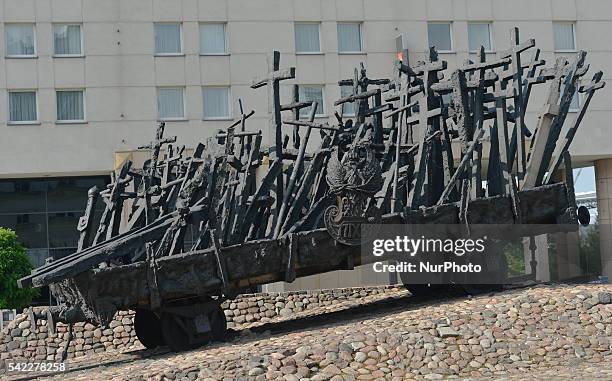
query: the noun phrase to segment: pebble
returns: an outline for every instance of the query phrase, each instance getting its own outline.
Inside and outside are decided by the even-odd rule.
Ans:
[[[253,323],[248,335],[236,335],[228,342],[178,354],[167,353],[148,358],[141,351],[120,353],[113,352],[90,355],[72,360],[71,367],[84,367],[65,375],[51,376],[55,380],[67,379],[93,381],[113,379],[162,379],[189,380],[193,378],[213,380],[236,379],[304,381],[327,380],[418,380],[459,379],[483,381],[491,379],[520,380],[528,379],[547,380],[560,378],[571,379],[579,375],[581,380],[612,379],[612,304],[606,302],[606,295],[612,292],[611,285],[588,285],[570,286],[556,285],[517,290],[466,299],[444,300],[421,304],[416,308],[408,302],[388,308],[370,309],[362,314],[357,309],[336,316],[332,319],[314,319],[303,326],[293,323],[295,328],[275,333],[275,323],[287,319],[278,315],[268,322],[271,331],[265,334]],[[315,294],[319,306],[303,311],[311,316],[323,315],[338,306],[330,301],[346,297],[346,293]],[[309,293],[297,296],[285,295],[272,302],[292,303],[295,308],[305,299],[313,306]],[[0,342],[0,352],[11,343]],[[52,351],[61,350],[61,339]],[[90,369],[85,364],[102,365]],[[169,369],[175,370],[173,374],[163,374]],[[254,308],[246,302],[246,308]]]

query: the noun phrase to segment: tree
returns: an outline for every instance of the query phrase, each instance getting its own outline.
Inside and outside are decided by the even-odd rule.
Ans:
[[[10,229],[0,228],[0,309],[20,309],[27,306],[31,303],[32,298],[38,294],[38,290],[33,288],[28,288],[20,289],[17,285],[17,280],[25,276],[29,275],[32,269],[32,265],[27,255],[24,247],[18,242],[16,233]]]

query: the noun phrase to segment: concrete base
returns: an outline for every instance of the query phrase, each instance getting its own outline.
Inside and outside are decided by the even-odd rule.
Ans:
[[[544,282],[550,281],[549,256],[548,243],[548,239],[547,235],[535,236],[535,243],[536,247],[535,251],[536,267],[536,280]],[[523,246],[525,269],[525,274],[531,274],[531,264],[532,256],[530,248],[530,238],[524,238],[523,242]]]

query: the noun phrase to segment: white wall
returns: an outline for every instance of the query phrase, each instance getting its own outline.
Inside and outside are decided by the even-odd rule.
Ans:
[[[467,21],[493,21],[493,45],[497,52],[508,47],[508,28],[520,26],[523,39],[535,37],[544,57],[554,63],[552,20],[576,21],[578,48],[588,50],[592,70],[604,70],[609,81],[612,70],[612,47],[605,38],[612,29],[612,2],[604,0],[296,0],[0,0],[0,35],[4,36],[4,22],[36,22],[38,59],[4,59],[4,37],[0,41],[0,177],[104,173],[113,167],[113,151],[134,149],[152,138],[157,117],[156,86],[186,86],[186,121],[168,123],[167,134],[179,136],[179,142],[192,146],[228,123],[202,121],[201,85],[231,85],[234,115],[238,114],[237,99],[243,98],[247,109],[258,111],[248,127],[253,130],[266,128],[266,89],[250,90],[251,78],[266,73],[266,53],[274,49],[282,51],[281,67],[297,66],[297,84],[325,84],[327,115],[334,115],[330,105],[339,95],[336,80],[352,76],[353,66],[366,61],[371,78],[390,76],[394,54],[394,38],[398,32],[406,33],[412,61],[422,59],[427,47],[427,21],[452,21],[456,52],[442,55],[452,69],[469,57],[467,46]],[[607,86],[596,97],[572,148],[576,160],[585,161],[612,156],[608,121],[612,116],[612,86]],[[39,92],[40,125],[7,125],[7,89],[37,88]],[[52,58],[52,26],[54,22],[83,22],[85,58]],[[55,88],[86,88],[87,124],[55,124]],[[157,21],[179,21],[183,23],[184,57],[153,57],[153,23]],[[198,23],[203,21],[227,21],[229,56],[199,57]],[[294,21],[321,21],[322,55],[295,55],[293,25]],[[364,55],[337,55],[336,21],[363,21]],[[534,121],[545,89],[536,89],[527,120]],[[288,100],[290,82],[284,82],[283,97]]]

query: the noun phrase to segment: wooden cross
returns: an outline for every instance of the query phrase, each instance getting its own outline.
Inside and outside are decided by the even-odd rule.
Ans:
[[[148,145],[138,147],[138,149],[148,149],[151,151],[151,155],[150,166],[148,174],[149,179],[152,179],[156,174],[156,169],[161,149],[164,144],[175,143],[177,138],[176,136],[169,138],[164,138],[165,122],[160,122],[157,129],[156,134],[155,140]]]
[[[489,172],[489,196],[501,194],[509,194],[512,180],[513,182],[511,160],[509,156],[509,138],[507,120],[507,99],[514,98],[515,92],[515,88],[506,88],[505,84],[501,80],[496,82],[494,94],[496,110],[496,117],[495,124],[492,130],[496,135],[497,145],[498,149],[497,154],[497,168],[492,168]]]
[[[293,85],[292,94],[292,103],[283,105],[281,105],[281,111],[292,111],[292,116],[294,121],[300,120],[300,110],[311,106],[312,102],[308,101],[300,102],[299,99],[299,85]],[[298,126],[294,126],[293,133],[293,145],[295,149],[300,149],[300,140],[299,130]]]
[[[548,184],[552,178],[553,174],[559,167],[562,161],[564,153],[568,151],[572,141],[584,116],[593,96],[597,90],[601,89],[605,86],[605,82],[602,82],[603,72],[599,71],[593,77],[592,81],[587,85],[581,86],[579,90],[580,93],[586,94],[575,119],[573,123],[567,131],[563,144],[557,144],[552,156],[551,164],[548,169],[543,181],[543,184]]]
[[[423,77],[425,97],[430,97],[433,93],[431,88],[432,84],[437,83],[439,80],[438,72],[442,71],[447,69],[447,62],[438,60],[438,54],[434,47],[430,47],[428,61],[423,63],[415,68],[414,69],[415,74],[424,76]]]
[[[418,124],[420,128],[419,143],[419,150],[415,157],[415,165],[414,172],[418,175],[413,179],[407,202],[410,207],[415,208],[422,204],[422,198],[428,195],[428,191],[427,187],[429,182],[428,180],[427,171],[432,169],[426,167],[430,154],[429,146],[426,142],[429,134],[437,132],[429,128],[429,119],[436,118],[443,114],[440,108],[429,110],[427,106],[428,102],[427,97],[423,97],[418,100],[419,109],[419,113],[406,119],[406,125],[409,126],[414,124]]]
[[[280,94],[280,81],[295,78],[295,68],[291,67],[287,69],[280,69],[280,52],[274,50],[268,57],[268,76],[262,79],[255,79],[250,87],[255,89],[266,86],[268,90],[269,138],[269,157],[271,165],[278,161],[282,161],[282,149],[283,145]],[[283,199],[283,176],[282,171],[279,171],[276,178],[275,187],[275,203]],[[276,210],[276,205],[272,205],[272,210]],[[276,219],[276,213],[274,213],[274,219]]]
[[[287,212],[291,206],[293,194],[299,172],[300,172],[299,168],[303,166],[306,150],[309,139],[312,129],[309,125],[306,130],[302,143],[295,161],[293,170],[287,185],[287,189],[283,198],[278,217],[277,223],[274,229],[273,238],[278,238]],[[315,102],[311,102],[311,107],[308,121],[312,123],[314,121],[318,104]],[[295,126],[296,130],[300,126]]]
[[[254,79],[251,88],[256,89],[267,85],[268,92],[268,110],[269,118],[270,160],[273,161],[282,158],[282,132],[281,128],[282,124],[281,115],[280,92],[280,81],[295,78],[295,68],[291,67],[286,69],[280,69],[280,52],[274,50],[267,58],[269,74],[264,79]]]
[[[517,26],[510,30],[510,49],[501,55],[502,58],[511,57],[511,67],[513,78],[513,86],[515,90],[514,104],[515,110],[515,128],[517,131],[517,174],[520,182],[524,178],[526,170],[526,155],[525,142],[523,100],[522,88],[523,84],[522,78],[521,53],[535,46],[535,40],[531,39],[523,43],[520,43],[519,30]]]
[[[534,186],[537,182],[539,168],[543,160],[547,142],[551,133],[552,126],[554,119],[560,112],[559,105],[560,91],[562,80],[567,73],[567,62],[565,58],[559,57],[556,61],[554,67],[543,70],[542,76],[554,79],[550,84],[543,108],[539,116],[537,125],[535,131],[535,136],[532,141],[530,153],[527,166],[528,173],[521,185],[527,189]]]
[[[389,79],[371,79],[367,77],[367,71],[363,62],[360,65],[360,70],[355,69],[353,79],[347,79],[338,81],[339,86],[353,86],[353,96],[367,92],[368,86],[373,85],[383,85],[391,83]],[[356,114],[358,123],[365,123],[365,113],[368,107],[367,97],[363,98],[355,98]]]
[[[585,67],[586,52],[580,51],[575,59],[569,68],[569,72],[565,76],[563,82],[563,93],[559,101],[558,114],[554,117],[545,145],[541,161],[538,166],[537,177],[534,184],[536,186],[541,185],[547,169],[551,163],[552,155],[558,142],[559,137],[571,105],[574,96],[577,90],[577,83],[581,76],[585,74],[588,65]]]
[[[100,193],[100,195],[105,196],[105,201],[107,205],[100,220],[100,223],[93,241],[92,246],[95,246],[105,234],[105,239],[109,239],[117,235],[119,231],[120,219],[123,207],[123,202],[126,197],[124,193],[126,185],[132,181],[132,177],[128,175],[132,162],[127,159],[115,176],[115,181],[107,186],[107,190]]]
[[[99,189],[95,186],[90,188],[88,192],[88,199],[84,215],[80,218],[78,222],[77,229],[80,233],[77,250],[79,252],[88,247],[89,242],[89,238],[92,232],[92,224],[96,206],[99,195]]]

